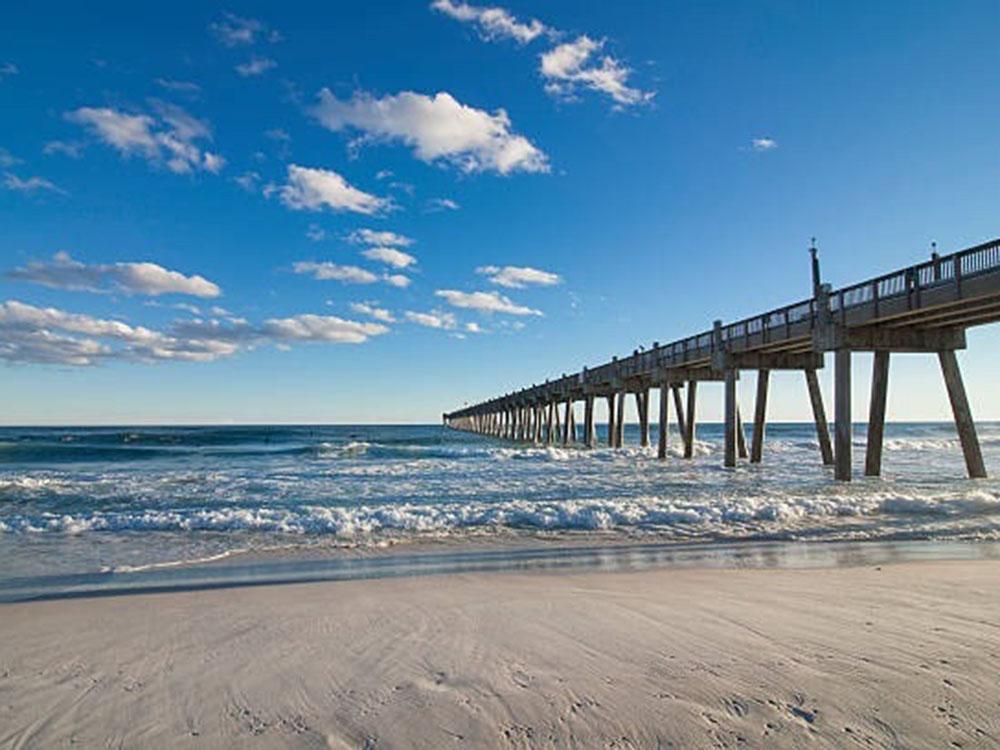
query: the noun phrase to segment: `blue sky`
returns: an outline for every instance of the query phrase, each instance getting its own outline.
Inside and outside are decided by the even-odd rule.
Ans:
[[[10,7],[0,25],[0,375],[6,395],[3,423],[436,421],[443,411],[659,341],[671,340],[809,295],[808,242],[818,236],[825,280],[838,286],[924,259],[933,240],[944,253],[995,237],[1000,180],[998,6],[994,3],[510,3],[500,6],[439,2],[345,4],[113,4]],[[894,359],[890,419],[946,419],[947,401],[932,357]],[[973,330],[962,363],[977,418],[1000,418],[1000,396],[994,388],[1000,333]],[[771,417],[803,420],[809,410],[800,377],[776,377]],[[868,357],[857,356],[855,411],[866,412]],[[718,418],[722,389],[704,388],[703,419]],[[748,412],[753,376],[741,384]]]

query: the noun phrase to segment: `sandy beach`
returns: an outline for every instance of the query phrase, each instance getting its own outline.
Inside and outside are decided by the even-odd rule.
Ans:
[[[43,601],[0,605],[0,747],[269,747],[390,748],[498,747],[986,747],[1000,745],[1000,598],[1000,561],[914,563],[814,570],[667,569],[633,573],[451,575]]]

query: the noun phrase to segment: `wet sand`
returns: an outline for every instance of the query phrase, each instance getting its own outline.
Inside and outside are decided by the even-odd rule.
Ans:
[[[345,581],[0,604],[0,747],[299,747],[436,748],[459,747],[1000,747],[1000,561],[923,562],[814,569],[665,568],[638,572],[484,573]]]

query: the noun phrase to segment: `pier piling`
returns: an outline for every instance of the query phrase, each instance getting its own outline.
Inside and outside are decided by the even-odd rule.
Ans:
[[[750,463],[760,463],[762,459],[762,452],[766,419],[767,398],[768,392],[770,371],[766,369],[758,370],[754,418],[750,459]]]
[[[881,472],[884,429],[886,410],[890,356],[890,351],[874,351],[870,407],[866,441],[866,453],[865,476],[879,476]]]

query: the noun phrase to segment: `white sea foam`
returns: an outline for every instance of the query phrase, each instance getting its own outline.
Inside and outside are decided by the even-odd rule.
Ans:
[[[545,502],[518,500],[490,503],[465,502],[428,505],[409,503],[363,505],[351,507],[305,506],[294,508],[241,508],[185,509],[22,515],[9,515],[0,520],[0,531],[80,535],[90,532],[159,531],[249,531],[294,534],[370,535],[386,530],[416,532],[452,530],[479,527],[499,527],[578,530],[605,530],[617,528],[663,528],[697,525],[722,534],[734,527],[765,527],[772,532],[785,527],[798,528],[804,521],[875,515],[898,516],[919,515],[965,517],[1000,514],[1000,496],[985,491],[958,498],[906,496],[892,493],[838,494],[733,495],[709,501],[652,496],[600,499],[576,499]]]

